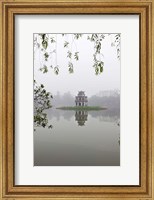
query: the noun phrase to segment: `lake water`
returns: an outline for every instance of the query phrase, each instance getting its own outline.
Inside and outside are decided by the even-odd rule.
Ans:
[[[119,113],[110,110],[92,111],[85,112],[87,111],[69,111],[57,110],[52,108],[47,111],[49,124],[52,124],[53,128],[51,129],[41,127],[37,127],[34,133],[34,166],[120,166],[120,128],[118,124],[119,120]]]

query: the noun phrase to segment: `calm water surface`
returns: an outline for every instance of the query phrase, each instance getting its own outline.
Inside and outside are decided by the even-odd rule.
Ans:
[[[48,110],[48,116],[49,124],[52,124],[53,128],[52,129],[37,127],[34,133],[34,165],[37,166],[120,166],[120,128],[118,125],[119,119],[119,115],[115,112],[111,112],[110,110],[94,111],[87,112],[83,111],[69,111],[57,110],[52,108]]]

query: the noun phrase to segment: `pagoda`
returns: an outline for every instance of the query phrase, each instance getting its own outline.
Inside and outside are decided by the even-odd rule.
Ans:
[[[75,102],[76,106],[87,106],[88,104],[88,100],[86,95],[85,97],[85,92],[83,91],[79,91],[77,96],[75,98]]]

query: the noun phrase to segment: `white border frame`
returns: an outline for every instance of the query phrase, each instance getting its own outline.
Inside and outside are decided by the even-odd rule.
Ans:
[[[15,115],[16,119],[15,130],[15,184],[18,185],[139,185],[139,15],[92,15],[73,15],[70,19],[70,15],[53,15],[39,16],[19,15],[15,17],[15,73],[15,93]],[[33,33],[38,32],[50,32],[56,33],[67,32],[71,33],[78,32],[82,33],[93,32],[93,30],[98,33],[109,32],[116,32],[121,33],[121,167],[37,167],[33,167],[33,86]],[[130,37],[132,42],[130,44]]]

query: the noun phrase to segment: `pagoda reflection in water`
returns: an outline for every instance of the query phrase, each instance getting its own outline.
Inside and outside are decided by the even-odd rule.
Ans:
[[[88,112],[87,111],[79,110],[80,111],[76,111],[75,115],[75,119],[78,123],[79,126],[84,126],[86,121],[87,121],[88,117]]]

